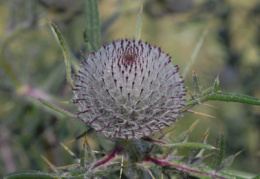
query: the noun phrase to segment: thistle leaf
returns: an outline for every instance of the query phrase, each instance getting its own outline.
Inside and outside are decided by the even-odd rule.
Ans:
[[[220,130],[219,135],[218,134],[216,145],[218,146],[216,146],[218,150],[215,151],[215,159],[213,165],[214,169],[217,171],[219,171],[220,167],[221,166],[224,155],[225,143],[223,131],[221,126]]]
[[[183,142],[181,143],[166,144],[162,144],[162,146],[173,148],[185,148],[183,147],[191,148],[195,148],[208,149],[212,150],[213,149],[217,149],[211,145],[202,143],[194,142]]]
[[[231,165],[234,160],[242,151],[241,151],[237,153],[231,156],[230,156],[221,163],[223,164],[219,167],[218,171],[221,171],[227,167]]]
[[[219,79],[219,75],[218,75],[215,80],[214,83],[213,87],[213,91],[216,92],[218,91],[220,82]]]
[[[70,175],[73,176],[74,179],[76,175],[78,177],[85,175],[88,171],[90,169],[85,166],[85,168],[81,169],[76,169],[70,170]]]
[[[120,166],[110,169],[109,167],[109,169],[97,171],[95,174],[97,176],[103,176],[113,172],[115,172],[121,169],[121,167]]]
[[[202,154],[204,150],[205,149],[200,149],[196,148],[194,149],[190,152],[189,153],[190,155],[189,156],[184,159],[186,159],[186,163],[195,163],[197,161],[201,161],[202,157],[195,157],[197,156],[201,153]],[[205,133],[203,137],[200,141],[201,143],[205,143],[206,140],[209,134],[209,128]]]
[[[192,74],[194,89],[194,94],[197,95],[202,93],[202,86],[200,80],[198,76],[195,72],[194,70],[193,72],[193,76]]]
[[[66,77],[67,81],[72,89],[74,87],[74,83],[72,78],[71,75],[71,67],[70,56],[68,48],[59,30],[56,25],[52,22],[50,21],[49,23],[53,32],[55,36],[58,40],[60,46],[62,50],[64,58],[66,69]]]
[[[89,145],[87,142],[86,145],[87,149],[86,147],[87,153],[87,161],[91,163],[96,162],[96,158],[93,150]]]
[[[189,129],[183,132],[176,137],[174,139],[172,142],[173,143],[178,143],[183,142],[187,139],[189,135],[192,131],[194,127],[198,124],[198,120],[196,120],[190,127]],[[165,154],[164,158],[170,157],[169,156],[174,150],[174,148],[172,148]]]
[[[86,39],[88,40],[87,45],[89,52],[96,51],[100,48],[100,27],[99,16],[98,5],[97,0],[85,0],[85,12],[86,30]]]
[[[84,167],[85,163],[85,156],[86,158],[85,154],[86,152],[85,145],[83,145],[83,147],[81,151],[80,152],[80,166],[83,167]]]
[[[65,177],[60,177],[52,175],[47,173],[43,173],[38,171],[30,170],[22,170],[24,171],[19,171],[11,173],[8,174],[4,176],[4,179],[35,179],[33,178],[42,179],[52,179],[61,178],[61,179]]]
[[[192,124],[189,128],[189,129],[183,132],[173,139],[173,143],[179,143],[184,141],[187,140],[187,139],[192,131],[196,126],[199,122],[197,119],[193,124],[192,122]]]
[[[39,101],[46,106],[60,113],[72,118],[76,119],[80,121],[82,121],[81,119],[77,118],[77,117],[76,115],[69,112],[55,105],[48,102],[48,101],[38,98],[34,98]]]

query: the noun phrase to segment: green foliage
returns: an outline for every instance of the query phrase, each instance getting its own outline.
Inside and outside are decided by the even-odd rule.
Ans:
[[[55,36],[58,40],[58,41],[63,53],[65,65],[66,67],[66,77],[67,81],[72,89],[74,87],[74,83],[71,76],[71,62],[70,57],[69,50],[59,30],[56,25],[52,22],[49,22]]]
[[[201,95],[202,91],[202,86],[200,80],[198,76],[195,72],[194,70],[192,75],[194,87],[194,92],[195,96],[200,95]]]
[[[193,99],[188,100],[187,104],[182,110],[183,112],[191,108],[196,105],[200,104],[207,101],[213,100],[229,102],[236,102],[248,104],[260,106],[260,99],[258,98],[253,97],[241,94],[229,93],[216,91],[214,87],[210,90],[210,91],[202,93],[203,94],[198,95]]]
[[[139,151],[140,157],[138,162],[139,168],[148,169],[155,169],[154,174],[156,177],[160,176],[162,171],[167,173],[167,175],[171,175],[177,172],[178,175],[191,176],[198,176],[202,178],[235,178],[244,178],[233,174],[227,173],[223,171],[233,160],[238,154],[233,155],[228,158],[222,162],[221,161],[223,157],[221,153],[223,148],[224,143],[218,141],[221,139],[217,139],[217,145],[221,145],[221,149],[214,149],[221,152],[215,152],[215,157],[217,161],[216,166],[223,162],[224,164],[216,169],[207,167],[201,164],[206,157],[194,155],[194,152],[188,153],[187,152],[187,156],[179,157],[175,156],[177,160],[172,161],[167,159],[173,158],[175,154],[171,154],[166,157],[168,158],[155,158],[151,157],[147,151]],[[48,174],[40,172],[34,171],[22,171],[9,174],[5,176],[8,179],[25,178],[23,179],[32,178],[67,178],[86,178],[98,176],[105,176],[120,170],[121,166],[117,156],[126,155],[127,158],[128,153],[121,153],[121,149],[118,148],[118,145],[122,145],[120,141],[110,155],[105,156],[98,160],[96,158],[92,148],[86,142],[82,150],[81,149],[80,161],[79,165],[68,167],[67,168],[68,171],[64,173],[61,171],[57,174]],[[213,149],[213,147],[205,143],[205,135],[203,138],[202,143],[187,142],[181,143],[183,144],[178,143],[171,145],[162,145],[157,141],[149,140],[153,144],[162,146],[178,148],[179,151],[184,147],[202,149],[209,150]],[[135,147],[140,148],[138,145],[143,145],[141,141],[141,143],[134,143]],[[123,146],[127,146],[130,141],[125,141]],[[123,170],[127,173],[128,169],[127,164]],[[189,158],[188,162],[182,158]],[[132,150],[127,147],[127,151]],[[220,133],[219,136],[220,136],[224,133]],[[195,152],[198,154],[198,151]]]
[[[170,144],[164,143],[162,144],[155,141],[152,141],[155,143],[159,145],[171,148],[196,148],[203,149],[207,149],[211,150],[216,148],[212,146],[212,145],[200,143],[192,142],[188,142],[176,143]]]
[[[222,166],[222,161],[224,156],[225,144],[224,135],[222,131],[222,129],[221,129],[217,138],[217,143],[216,145],[218,150],[216,150],[215,159],[213,164],[213,168],[217,171],[221,170],[220,169],[221,164]]]
[[[127,158],[133,156],[126,152],[128,149],[117,151],[116,149],[130,145],[130,140],[120,146],[116,139],[115,143],[111,150],[104,156],[99,154],[95,154],[94,151],[86,141],[80,153],[79,162],[72,167],[65,167],[67,171],[59,170],[59,174],[50,174],[33,170],[21,171],[16,172],[5,175],[5,179],[32,178],[87,178],[103,176],[118,176],[119,170],[123,170],[123,177],[127,177],[129,173],[133,172],[133,176],[139,176],[140,172],[139,169],[144,173],[149,173],[157,178],[161,176],[171,176],[209,178],[249,178],[239,176],[232,172],[225,170],[234,160],[238,156],[239,152],[224,159],[225,145],[224,132],[220,130],[215,147],[206,143],[208,132],[203,136],[199,142],[188,142],[188,139],[191,134],[193,127],[189,129],[181,133],[169,143],[164,142],[168,138],[163,135],[164,140],[152,139],[146,140],[144,139],[134,142],[135,148],[139,154],[135,163],[129,163],[123,162],[123,166],[119,161],[119,157]],[[209,91],[203,92],[201,83],[198,76],[194,71],[193,75],[194,87],[194,94],[188,101],[186,106],[182,110],[182,114],[193,107],[212,100],[231,102],[237,102],[254,105],[260,105],[260,99],[245,95],[222,92],[219,91],[219,75],[215,80],[213,87]],[[100,47],[100,27],[98,7],[96,0],[85,0],[85,9],[86,29],[84,36],[87,46],[88,52],[93,51],[97,51]],[[20,87],[28,87],[27,85],[23,85],[14,69],[5,56],[5,52],[10,42],[11,42],[30,28],[26,27],[24,28],[18,28],[3,40],[1,44],[1,62],[2,66],[15,88],[20,90]],[[30,116],[32,113],[36,113],[34,124],[31,122],[26,125],[26,129],[36,127],[42,116],[48,116],[45,111],[43,114],[36,110],[35,104],[30,106],[31,101],[24,105],[25,98],[20,101],[14,101],[18,104],[9,115],[18,115],[20,120],[23,116],[21,111],[27,111],[26,116]],[[50,22],[51,27],[58,38],[58,42],[63,52],[66,69],[66,78],[71,88],[73,88],[73,81],[71,77],[71,64],[69,50],[60,32],[54,23]],[[35,98],[48,107],[64,115],[78,120],[82,122],[77,116],[39,97]],[[193,64],[204,41],[206,31],[205,31],[196,46],[192,54],[191,60]],[[136,39],[140,39],[141,35],[142,19],[143,13],[141,9],[136,26]],[[210,154],[213,156],[209,159],[214,159],[213,166],[210,168],[204,160],[209,158]],[[50,75],[51,80],[55,76],[59,76],[54,68],[54,75]],[[30,136],[36,135],[36,132],[31,132]],[[7,121],[14,124],[19,121]],[[49,85],[53,87],[56,80]],[[68,133],[65,129],[62,133]],[[102,144],[98,145],[102,150]],[[146,146],[147,141],[151,144]],[[260,178],[258,174],[255,179]],[[228,142],[227,145],[233,145]]]
[[[57,179],[62,177],[51,175],[53,174],[44,173],[37,171],[29,170],[25,170],[27,171],[19,171],[5,175],[4,179],[36,179],[34,178],[43,179]],[[64,178],[63,176],[62,178]]]
[[[52,109],[53,110],[57,111],[58,112],[71,118],[78,119],[76,120],[82,121],[81,119],[77,118],[77,117],[76,115],[69,112],[59,107],[54,105],[55,104],[52,104],[49,102],[45,100],[41,99],[37,98],[39,99],[35,99],[39,101],[46,106]]]
[[[86,44],[87,42],[87,47],[89,51],[89,52],[96,51],[100,48],[101,44],[100,43],[100,29],[99,14],[97,0],[84,0],[85,4],[85,14],[86,28],[86,32],[84,33]]]

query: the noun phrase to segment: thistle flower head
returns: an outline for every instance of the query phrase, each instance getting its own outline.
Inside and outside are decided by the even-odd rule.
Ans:
[[[186,92],[183,86],[183,81],[178,73],[179,69],[178,66],[173,66],[172,61],[170,56],[161,51],[161,49],[140,41],[128,40],[120,40],[106,46],[104,44],[99,51],[91,54],[88,59],[81,64],[81,69],[76,77],[76,82],[74,90],[74,102],[78,108],[78,117],[82,119],[87,125],[91,125],[97,132],[101,132],[108,137],[129,139],[132,138],[139,138],[147,136],[161,130],[175,121],[180,115],[180,109],[185,105],[185,101],[184,97]]]

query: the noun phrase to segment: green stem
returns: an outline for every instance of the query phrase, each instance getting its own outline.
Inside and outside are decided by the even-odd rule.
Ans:
[[[187,105],[181,109],[181,112],[187,111],[187,110],[200,103],[212,100],[222,101],[231,102],[237,102],[260,106],[260,99],[258,98],[253,97],[245,95],[239,94],[230,93],[222,92],[214,92],[214,90],[211,90],[211,91],[204,93],[197,97],[198,98],[193,99],[187,103]]]
[[[230,93],[222,92],[212,92],[214,93],[204,96],[206,97],[201,98],[201,101],[215,100],[231,102],[237,102],[249,104],[254,105],[260,105],[260,99],[245,95],[239,94]]]

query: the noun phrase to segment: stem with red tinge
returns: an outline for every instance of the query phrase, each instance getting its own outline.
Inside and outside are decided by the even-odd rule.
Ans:
[[[118,155],[119,154],[124,150],[122,147],[119,147],[117,146],[112,153],[103,159],[99,161],[95,164],[94,165],[92,168],[93,169],[97,167],[99,167],[103,165],[116,158]]]
[[[186,168],[183,166],[178,165],[170,163],[169,162],[162,159],[153,158],[149,156],[147,156],[147,157],[143,159],[143,163],[151,163],[155,164],[159,166],[169,166],[177,169],[181,171],[184,171],[189,173],[193,173],[199,175],[208,176],[210,177],[215,178],[226,179],[223,177],[219,176],[214,173],[208,173],[204,172],[191,169],[187,168]]]

